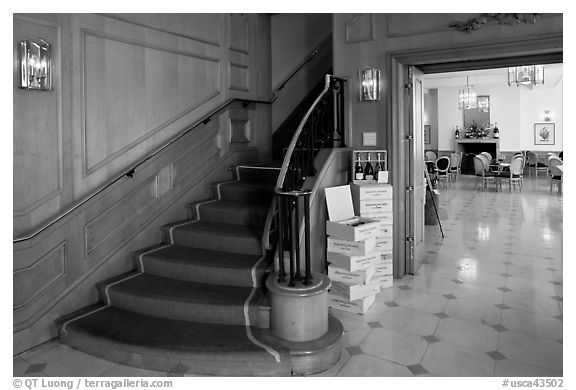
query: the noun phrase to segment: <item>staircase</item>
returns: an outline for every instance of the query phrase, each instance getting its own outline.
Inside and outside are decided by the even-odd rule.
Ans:
[[[328,333],[319,339],[304,343],[287,342],[276,337],[269,331],[269,307],[263,286],[271,266],[272,256],[262,249],[263,228],[273,195],[279,168],[273,164],[236,167],[234,180],[214,185],[213,199],[188,204],[188,219],[163,226],[164,243],[133,253],[134,271],[97,284],[101,302],[57,320],[61,340],[70,346],[115,362],[146,369],[190,374],[247,376],[262,375],[304,375],[326,370],[336,363],[340,356],[340,343],[343,331],[340,322],[330,317]]]

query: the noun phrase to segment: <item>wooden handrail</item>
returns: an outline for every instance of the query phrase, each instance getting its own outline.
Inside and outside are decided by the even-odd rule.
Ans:
[[[283,89],[288,82],[309,62],[315,57],[318,53],[327,43],[332,41],[332,34],[330,34],[315,48],[293,72],[280,83],[278,85],[273,91],[273,96],[272,101],[274,101],[278,98],[277,93],[278,92]]]
[[[115,177],[75,203],[71,205],[39,227],[34,230],[30,233],[13,239],[14,244],[32,239],[73,212],[93,198],[125,177],[132,178],[136,172],[136,169],[171,145],[179,140],[195,128],[202,124],[206,124],[210,121],[212,117],[228,106],[237,101],[242,102],[245,107],[250,103],[263,104],[271,104],[273,100],[260,100],[242,99],[234,98],[223,103],[211,111],[202,119],[198,120],[188,128],[182,131],[165,143],[140,159],[129,168],[125,170],[119,175]]]
[[[315,100],[304,116],[295,132],[289,145],[275,186],[275,200],[272,204],[268,214],[263,238],[263,246],[267,249],[273,249],[270,243],[270,228],[274,220],[277,220],[278,240],[278,282],[293,287],[300,282],[306,285],[312,283],[310,251],[310,217],[309,202],[312,191],[302,189],[306,177],[313,174],[313,165],[317,149],[329,145],[333,147],[344,139],[336,139],[335,134],[343,138],[344,131],[341,127],[343,111],[342,110],[343,80],[328,74],[325,77],[325,87]],[[300,257],[300,231],[302,227],[304,234],[304,274],[302,274]],[[290,256],[289,263],[289,271],[287,275],[284,265],[284,249],[285,240],[289,247]],[[323,121],[328,112],[328,121]],[[304,215],[299,215],[301,206]],[[330,107],[333,111],[326,111]],[[330,90],[334,92],[329,95]]]

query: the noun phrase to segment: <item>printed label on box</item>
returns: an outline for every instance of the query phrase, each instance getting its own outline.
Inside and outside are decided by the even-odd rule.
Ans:
[[[358,299],[363,298],[369,295],[376,294],[380,291],[380,287],[379,280],[375,280],[373,276],[373,280],[366,284],[350,285],[341,282],[333,281],[331,291],[336,294],[340,295],[349,300],[354,300]]]
[[[333,265],[340,268],[344,269],[348,271],[355,271],[365,269],[371,267],[375,267],[381,259],[382,253],[378,252],[371,252],[367,255],[363,256],[350,256],[345,254],[327,251],[327,260]]]
[[[378,184],[360,183],[356,183],[351,186],[353,196],[360,200],[370,200],[375,199],[379,200],[388,199],[392,199],[393,195],[392,186],[388,184]]]
[[[370,306],[374,303],[375,299],[375,294],[357,300],[351,301],[339,296],[328,293],[328,306],[331,308],[359,314],[365,314],[368,310]]]
[[[382,251],[377,253],[380,255],[379,260],[385,261],[394,259],[393,258],[393,252],[391,251]]]
[[[379,276],[392,275],[393,273],[393,264],[392,260],[388,260],[384,261],[381,260],[379,264],[376,266],[374,274],[375,276]]]
[[[378,237],[377,236],[375,245],[374,250],[379,251],[388,251],[392,250],[393,246],[393,238],[391,237]]]
[[[328,269],[328,275],[331,280],[341,282],[348,284],[363,284],[367,283],[371,279],[375,272],[376,267],[370,267],[366,269],[352,272],[329,264]]]
[[[387,225],[392,225],[393,223],[393,213],[389,212],[373,212],[369,213],[363,213],[362,216],[368,218],[377,220],[381,222],[382,224]]]
[[[392,205],[392,200],[381,200],[373,199],[371,200],[359,200],[359,211],[362,216],[366,213],[379,212],[393,212]]]
[[[327,250],[331,252],[343,253],[352,256],[365,256],[374,248],[375,244],[375,237],[372,237],[363,241],[352,241],[344,240],[329,236],[327,239]]]
[[[383,224],[382,222],[381,227],[379,233],[378,232],[377,237],[392,237],[393,235],[393,225],[391,225]]]
[[[389,288],[393,287],[393,275],[379,275],[381,276],[374,275],[372,280],[374,281],[378,281],[380,284],[380,288],[384,289],[385,288]]]

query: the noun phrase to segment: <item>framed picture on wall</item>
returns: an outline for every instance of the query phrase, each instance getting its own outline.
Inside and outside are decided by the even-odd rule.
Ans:
[[[551,122],[546,122],[544,123],[534,123],[534,145],[555,145],[555,124]]]
[[[424,125],[424,144],[430,144],[431,142],[430,125]]]

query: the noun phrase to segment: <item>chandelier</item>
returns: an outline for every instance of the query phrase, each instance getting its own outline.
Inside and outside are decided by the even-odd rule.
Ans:
[[[544,84],[544,65],[532,65],[528,66],[508,67],[508,85],[510,86],[514,85],[518,86],[523,85],[527,86],[540,84]]]
[[[473,89],[468,83],[468,75],[467,77],[467,83],[463,90],[459,90],[459,109],[466,109],[477,108],[477,97],[476,93]]]

